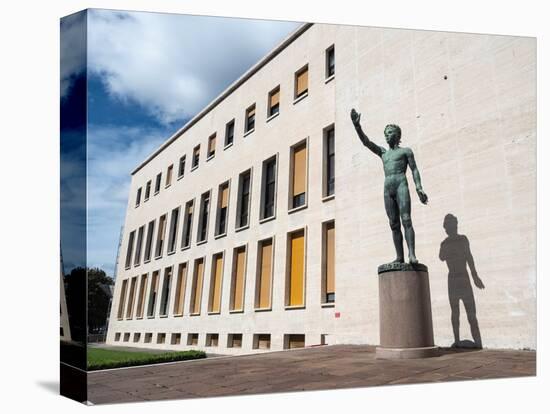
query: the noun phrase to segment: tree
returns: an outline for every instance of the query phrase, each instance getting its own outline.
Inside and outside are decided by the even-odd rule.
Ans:
[[[111,287],[114,283],[114,280],[105,273],[102,269],[96,268],[88,268],[87,272],[88,288],[88,333],[96,333],[101,331],[105,327],[108,314],[110,301],[112,296],[111,291]]]

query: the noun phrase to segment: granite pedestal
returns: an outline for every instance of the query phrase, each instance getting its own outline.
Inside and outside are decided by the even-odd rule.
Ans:
[[[438,356],[438,347],[434,346],[429,279],[427,266],[420,264],[410,265],[412,264],[393,263],[378,267],[379,288],[380,346],[376,348],[376,357],[396,359],[403,358],[421,358]]]

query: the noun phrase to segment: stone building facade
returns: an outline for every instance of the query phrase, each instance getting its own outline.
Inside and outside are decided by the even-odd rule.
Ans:
[[[536,41],[532,38],[316,24],[304,24],[192,119],[133,171],[107,340],[108,344],[169,349],[202,349],[224,355],[336,343],[378,344],[378,304],[377,265],[394,260],[391,234],[383,204],[383,174],[381,162],[359,142],[350,119],[351,107],[361,112],[363,129],[374,142],[384,146],[384,125],[397,122],[403,130],[402,145],[413,149],[430,204],[421,206],[409,175],[418,258],[429,267],[435,343],[446,347],[454,342],[450,302],[468,300],[469,315],[460,301],[460,338],[471,338],[470,326],[477,318],[483,346],[497,348],[536,348]],[[448,227],[444,227],[445,216],[452,219],[463,243],[445,251]],[[470,277],[472,259],[485,289],[477,288]],[[457,276],[470,282],[453,283]]]

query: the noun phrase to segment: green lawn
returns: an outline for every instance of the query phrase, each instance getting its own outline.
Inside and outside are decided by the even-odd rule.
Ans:
[[[165,352],[159,351],[158,353],[148,352],[106,349],[89,347],[87,351],[88,370],[95,370],[142,365],[157,363],[179,361],[206,358],[206,354],[202,351],[195,351],[195,350],[176,352]]]

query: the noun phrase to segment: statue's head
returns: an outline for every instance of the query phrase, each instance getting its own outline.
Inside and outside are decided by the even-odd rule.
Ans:
[[[448,235],[455,235],[458,233],[457,228],[458,224],[458,220],[457,217],[452,214],[448,213],[444,218],[443,226],[445,230]]]
[[[384,134],[386,138],[386,141],[390,147],[398,146],[400,144],[401,140],[401,129],[398,125],[394,124],[389,124],[385,127]]]

